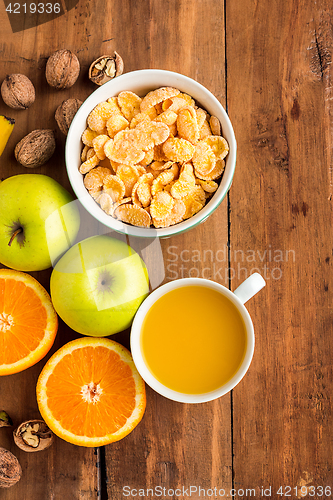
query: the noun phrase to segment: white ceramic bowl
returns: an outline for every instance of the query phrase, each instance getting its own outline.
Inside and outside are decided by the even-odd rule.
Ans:
[[[68,175],[72,187],[78,199],[86,210],[96,219],[106,226],[118,232],[134,236],[151,238],[162,237],[168,237],[185,231],[206,220],[209,215],[217,208],[224,198],[231,185],[234,173],[236,160],[236,142],[233,128],[226,112],[220,103],[208,89],[192,79],[177,73],[163,70],[148,70],[131,71],[104,84],[91,94],[80,107],[73,120],[67,136],[65,156]],[[228,142],[230,150],[226,158],[226,167],[219,187],[205,207],[194,216],[185,221],[169,227],[160,229],[135,227],[115,219],[104,212],[89,194],[83,184],[83,177],[79,171],[81,150],[82,150],[81,136],[87,125],[87,116],[96,105],[110,97],[118,95],[121,91],[130,90],[141,96],[145,95],[150,91],[163,86],[172,86],[192,96],[200,106],[219,119],[222,126],[222,134]]]

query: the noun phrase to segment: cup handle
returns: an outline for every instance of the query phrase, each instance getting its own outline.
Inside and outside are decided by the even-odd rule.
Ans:
[[[238,297],[240,301],[244,304],[263,288],[266,284],[264,278],[258,273],[254,273],[248,277],[233,293]]]

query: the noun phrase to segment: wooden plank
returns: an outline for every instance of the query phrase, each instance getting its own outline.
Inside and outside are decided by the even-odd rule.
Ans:
[[[277,495],[278,487],[292,487],[292,498],[302,498],[301,486],[333,486],[331,449],[332,445],[331,421],[332,407],[332,305],[330,293],[332,289],[332,44],[332,4],[328,2],[248,2],[227,2],[226,19],[228,74],[227,78],[228,110],[235,129],[238,146],[237,168],[230,196],[231,210],[231,253],[235,270],[239,265],[244,269],[241,276],[236,273],[232,283],[233,290],[252,268],[266,266],[267,288],[247,304],[256,331],[256,347],[253,363],[245,379],[233,392],[233,440],[235,488],[254,488],[259,497],[261,486],[272,487],[271,498],[285,498]],[[244,251],[244,262],[240,252],[234,256],[236,250]],[[320,498],[320,489],[315,491],[315,498]]]
[[[147,406],[144,418],[137,428],[122,441],[105,447],[109,497],[117,499],[122,497],[127,491],[160,487],[172,490],[200,486],[206,490],[213,486],[231,489],[232,485],[231,429],[230,394],[213,402],[192,405],[173,402],[166,399],[147,387]],[[210,219],[208,223],[206,223],[190,232],[162,242],[166,277],[164,281],[198,274],[202,277],[202,269],[206,267],[205,276],[210,277],[219,270],[223,280],[218,280],[223,284],[226,263],[216,261],[216,252],[225,244],[227,236],[221,222],[224,213],[226,218],[226,201]],[[129,333],[123,333],[112,337],[129,347]],[[213,259],[208,262],[212,253],[207,252],[206,264],[195,259],[206,251],[216,248]],[[218,254],[220,261],[223,256]],[[186,248],[186,253],[181,253]]]
[[[208,489],[213,486],[232,488],[232,478],[230,394],[217,401],[200,405],[187,405],[169,401],[147,388],[147,407],[144,418],[137,428],[123,440],[105,448],[109,498],[120,499],[123,495],[125,486],[135,490],[160,487],[173,490],[195,486]],[[221,102],[225,104],[224,58],[224,19],[223,4],[219,2],[181,0],[164,2],[156,0],[152,2],[136,3],[127,0],[113,3],[113,24],[114,48],[121,46],[127,69],[158,68],[179,72],[195,79],[212,91]],[[226,198],[217,211],[203,224],[187,233],[162,241],[165,271],[165,281],[188,276],[204,276],[228,285],[227,261],[228,221]],[[123,26],[131,19],[131,37],[123,37]],[[128,334],[113,337],[129,345]],[[147,256],[154,267],[154,253]]]
[[[87,51],[87,39],[83,24],[79,20],[77,28],[73,28],[76,17],[80,18],[82,11],[72,12],[68,16],[29,30],[12,34],[2,1],[0,7],[0,82],[7,74],[20,72],[26,74],[34,83],[36,90],[36,101],[30,109],[25,111],[18,111],[8,108],[0,98],[0,113],[16,119],[15,127],[6,149],[0,159],[0,179],[14,175],[31,172],[47,174],[54,178],[67,189],[71,191],[65,168],[64,155],[65,139],[57,129],[54,117],[55,108],[64,100],[70,97],[76,97],[84,100],[95,88],[87,79],[87,70],[90,60],[97,53],[92,45],[91,52]],[[55,498],[97,498],[98,481],[96,465],[97,459],[94,449],[76,447],[57,438],[50,449],[39,453],[28,454],[20,450],[13,444],[12,429],[1,429],[0,438],[0,445],[12,451],[18,458],[22,466],[23,474],[21,481],[12,488],[1,491],[1,499],[6,500],[16,500],[26,498],[33,498],[47,500]],[[16,427],[24,420],[40,417],[37,406],[35,388],[38,376],[47,359],[62,345],[79,336],[60,321],[59,330],[55,344],[47,357],[33,367],[21,373],[1,378],[0,391],[0,406],[10,414]],[[53,157],[45,166],[32,170],[28,170],[17,163],[13,154],[14,145],[25,135],[35,128],[51,128],[56,130],[57,148]],[[73,88],[63,91],[56,91],[48,86],[45,79],[45,66],[47,58],[53,51],[66,46],[79,54],[82,65],[81,75]],[[51,269],[46,271],[30,273],[49,291],[49,281]],[[85,226],[81,232],[82,238],[91,224],[91,218],[85,214]],[[88,11],[84,10],[84,19],[87,20]]]

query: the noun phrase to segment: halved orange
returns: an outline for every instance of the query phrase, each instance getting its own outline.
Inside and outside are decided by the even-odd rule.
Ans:
[[[40,283],[28,274],[8,269],[0,269],[0,375],[7,375],[19,372],[30,367],[42,359],[52,347],[58,328],[58,319],[49,295]]]
[[[48,361],[41,372],[37,385],[37,399],[40,412],[45,421],[52,431],[61,438],[75,445],[90,447],[102,446],[121,439],[130,433],[142,419],[146,404],[145,385],[135,366],[130,353],[127,349],[118,343],[106,338],[83,337],[68,343],[58,350]]]

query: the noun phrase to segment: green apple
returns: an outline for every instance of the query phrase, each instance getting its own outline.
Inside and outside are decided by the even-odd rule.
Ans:
[[[50,286],[52,301],[57,312],[64,322],[74,330],[82,334],[101,337],[120,332],[129,327],[140,304],[148,294],[149,290],[148,272],[142,259],[129,245],[117,239],[104,235],[92,237],[84,240],[70,248],[58,262],[52,272]]]
[[[73,198],[60,184],[50,177],[39,174],[23,174],[10,177],[0,183],[0,262],[6,266],[19,271],[40,271],[48,268],[73,244],[79,229],[80,221],[79,211]]]

